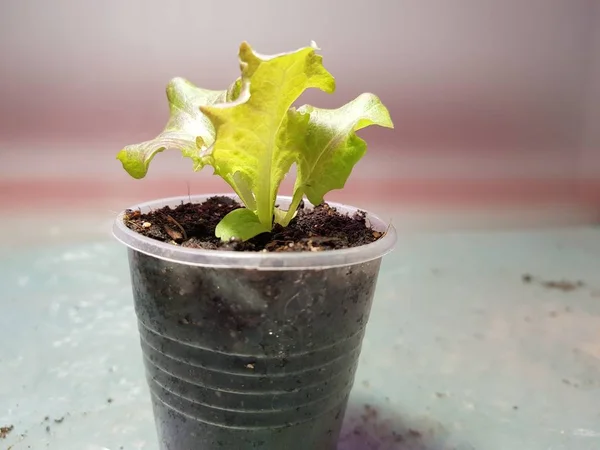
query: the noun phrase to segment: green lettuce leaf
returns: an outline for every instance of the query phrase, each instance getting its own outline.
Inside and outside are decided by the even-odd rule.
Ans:
[[[249,210],[253,212],[264,229],[271,230],[273,225],[275,202],[279,186],[297,157],[294,147],[295,142],[303,137],[296,134],[296,127],[288,127],[288,109],[307,88],[317,88],[329,93],[335,90],[335,79],[322,65],[322,57],[316,54],[314,47],[306,47],[293,52],[269,56],[259,55],[246,43],[241,43],[239,55],[242,72],[239,91],[237,87],[230,89],[229,99],[236,98],[233,102],[210,106],[201,106],[200,110],[211,120],[216,131],[216,139],[210,151],[211,164],[217,174],[231,185]],[[245,218],[251,217],[246,213]]]
[[[356,131],[371,125],[393,128],[393,124],[387,109],[375,94],[365,93],[338,109],[319,109],[306,104],[297,110],[291,109],[288,114],[289,132],[295,137],[291,143],[299,158],[297,168],[298,173],[295,185],[293,200],[287,215],[280,223],[287,226],[304,194],[313,205],[321,204],[325,194],[334,189],[342,189],[355,165],[366,153],[367,145],[365,141],[356,135]]]
[[[223,241],[227,241],[233,238],[239,239],[244,241],[270,230],[261,223],[254,212],[246,208],[240,208],[230,212],[220,221],[215,230],[215,235]]]
[[[124,147],[117,156],[126,171],[133,177],[139,179],[146,176],[149,164],[156,154],[167,149],[179,149],[183,156],[192,159],[195,171],[199,170],[209,162],[204,152],[214,143],[215,131],[210,120],[200,112],[200,106],[226,102],[227,91],[217,91],[198,88],[188,81],[180,77],[172,79],[168,84],[166,91],[169,104],[170,116],[167,124],[162,133],[152,140]],[[229,89],[233,94],[236,90],[235,84]]]

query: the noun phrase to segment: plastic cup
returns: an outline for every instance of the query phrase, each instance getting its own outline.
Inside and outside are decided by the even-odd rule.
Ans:
[[[393,248],[396,238],[395,229],[368,212],[367,219],[373,229],[387,233],[376,242],[355,248],[318,252],[287,253],[237,252],[184,248],[145,237],[127,228],[120,213],[114,225],[114,236],[128,247],[133,294],[147,378],[161,450],[229,450],[252,449],[275,450],[335,450],[352,385],[375,289],[382,257]],[[130,208],[146,212],[169,205],[174,207],[183,202],[202,202],[213,195],[160,199]],[[354,213],[357,209],[344,205],[329,203],[343,213]],[[285,208],[290,203],[290,197],[278,197],[278,204]]]

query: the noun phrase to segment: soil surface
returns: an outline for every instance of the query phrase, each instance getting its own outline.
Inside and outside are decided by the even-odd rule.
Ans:
[[[244,242],[234,240],[222,243],[215,235],[215,227],[226,214],[242,206],[230,197],[214,196],[201,203],[183,203],[175,208],[165,207],[143,215],[140,211],[126,210],[124,221],[127,227],[143,235],[160,241],[191,248],[254,252],[260,251],[269,252],[289,252],[320,251],[349,248],[363,245],[373,242],[382,237],[383,233],[373,230],[366,220],[366,213],[360,211],[351,216],[339,212],[325,203],[314,208],[305,208],[301,205],[296,216],[286,228],[276,224],[271,233],[264,233]]]

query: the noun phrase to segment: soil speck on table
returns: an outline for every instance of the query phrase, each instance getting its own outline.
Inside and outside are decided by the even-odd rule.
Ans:
[[[584,286],[584,283],[581,281],[574,282],[563,280],[559,281],[543,281],[541,285],[549,289],[554,289],[559,290],[565,292],[569,292],[574,291]]]
[[[413,429],[409,429],[408,432],[409,436],[414,439],[419,438],[423,435],[418,431]]]
[[[563,380],[562,378],[562,383],[566,385],[571,386],[575,388],[579,388],[580,386],[580,384],[576,382],[572,382],[571,380],[564,378]]]
[[[349,248],[368,244],[381,238],[385,233],[374,230],[367,224],[366,213],[360,211],[352,215],[342,214],[335,208],[324,203],[313,208],[306,208],[301,204],[296,216],[286,228],[276,224],[271,232],[262,234],[244,242],[236,240],[223,242],[215,236],[215,228],[222,218],[230,212],[243,206],[237,202],[226,196],[214,196],[201,203],[183,203],[174,208],[167,206],[147,213],[131,210],[125,212],[124,223],[130,229],[149,238],[183,247],[216,250],[223,250],[249,252],[313,252]]]
[[[57,419],[54,419],[54,422],[58,424],[62,423],[64,421],[65,417],[63,416]]]
[[[364,409],[365,409],[365,413],[361,416],[364,421],[368,422],[372,420],[376,420],[378,416],[378,411],[370,405],[369,404],[365,404]]]
[[[0,427],[0,437],[1,439],[5,439],[8,435],[9,434],[13,431],[14,427],[13,425],[7,425],[9,426],[4,426]]]
[[[111,398],[107,398],[107,403],[109,404],[113,403],[113,399]]]
[[[389,410],[384,409],[380,411],[377,407],[367,403],[358,410],[350,411],[349,416],[346,420],[348,427],[340,437],[340,448],[346,448],[366,450],[388,449],[395,448],[401,442],[409,448],[430,448],[425,446],[430,439],[424,436],[415,425],[409,427],[393,413],[391,415]],[[431,431],[433,437],[434,431]]]
[[[523,282],[529,284],[536,281],[543,287],[548,289],[552,289],[559,290],[565,292],[570,292],[585,287],[585,283],[580,280],[576,281],[560,280],[545,280],[536,278],[529,274],[525,274],[521,277]]]

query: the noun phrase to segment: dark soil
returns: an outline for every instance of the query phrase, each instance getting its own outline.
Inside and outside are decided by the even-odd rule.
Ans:
[[[215,235],[215,228],[222,218],[230,212],[243,206],[231,198],[220,196],[210,198],[203,203],[183,203],[175,208],[165,207],[143,215],[140,211],[126,210],[124,221],[127,227],[143,235],[160,241],[191,248],[254,252],[260,251],[271,252],[292,252],[333,250],[360,246],[376,241],[384,234],[374,230],[367,224],[366,213],[360,211],[351,216],[339,212],[325,203],[314,208],[305,208],[301,205],[296,216],[287,227],[275,226],[272,232],[262,234],[244,242],[238,241],[222,242]]]

